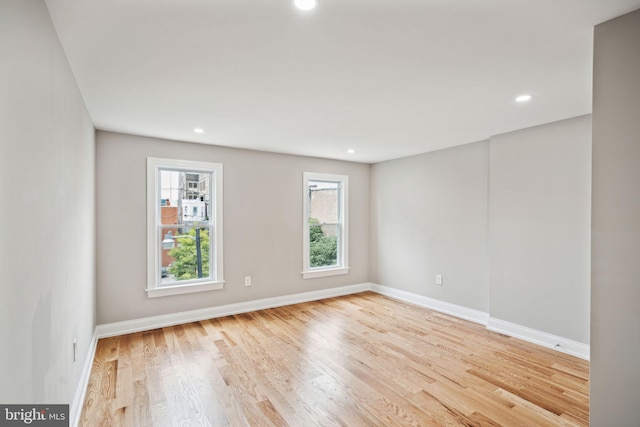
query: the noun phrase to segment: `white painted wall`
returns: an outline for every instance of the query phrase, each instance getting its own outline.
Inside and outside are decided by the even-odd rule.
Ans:
[[[584,116],[492,137],[490,141],[489,216],[490,312],[491,317],[587,344],[589,343],[590,267],[591,116]]]
[[[604,426],[632,427],[638,425],[640,418],[639,398],[640,394],[640,47],[640,9],[595,27],[593,132],[592,261],[591,361],[591,425],[595,427]]]
[[[488,142],[484,141],[421,155],[379,163],[372,166],[371,179],[371,258],[370,279],[376,283],[485,312],[489,311],[488,287],[487,238]],[[436,285],[436,274],[443,274],[443,286]]]
[[[71,403],[86,359],[95,324],[94,153],[94,130],[43,1],[37,0],[1,0],[0,5],[0,183],[0,222],[2,226],[0,243],[0,403]],[[78,361],[72,362],[72,339],[78,338]]]
[[[292,294],[368,282],[369,212],[369,165],[347,162],[235,149],[105,132],[97,132],[97,263],[98,323],[102,324]],[[226,284],[223,290],[148,299],[146,293],[146,159],[152,157],[218,162],[224,164],[224,267]],[[349,175],[349,261],[351,268],[348,275],[302,280],[302,202],[303,171]],[[244,278],[252,275],[252,287],[244,287]]]

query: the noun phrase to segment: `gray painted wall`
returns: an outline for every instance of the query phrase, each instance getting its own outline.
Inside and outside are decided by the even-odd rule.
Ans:
[[[637,426],[640,420],[640,318],[640,52],[640,10],[595,27],[593,137],[592,272],[591,353],[591,425],[595,427],[606,426]]]
[[[371,181],[371,280],[376,283],[486,312],[489,310],[488,289],[487,236],[488,142],[484,141],[421,155],[379,163],[372,166]],[[443,286],[436,285],[435,274],[443,274]]]
[[[43,1],[3,0],[0,4],[0,137],[0,198],[2,205],[0,221],[3,225],[0,243],[0,403],[72,403],[95,326],[94,150],[94,130]],[[73,363],[72,338],[78,338],[78,360]]]
[[[97,300],[97,322],[102,324],[259,299],[367,282],[369,263],[369,165],[347,162],[236,149],[97,131]],[[146,160],[147,156],[218,162],[224,164],[224,267],[226,284],[223,290],[148,299],[146,292]],[[346,275],[303,280],[301,276],[302,266],[302,180],[304,171],[349,175],[349,253],[350,273]],[[252,287],[244,287],[245,275],[252,275]]]
[[[589,344],[590,276],[591,116],[584,116],[492,137],[490,142],[489,215],[490,311],[491,317],[549,333],[585,344]]]
[[[486,312],[495,318],[583,343],[589,344],[590,198],[590,116],[585,116],[493,137],[486,141],[373,165],[371,176],[371,258],[370,277],[373,282]],[[444,274],[444,286],[435,285],[435,274]]]

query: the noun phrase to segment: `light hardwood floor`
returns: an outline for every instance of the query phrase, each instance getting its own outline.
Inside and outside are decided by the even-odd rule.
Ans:
[[[328,426],[587,426],[589,405],[588,362],[512,338],[488,331],[482,326],[368,292],[360,294],[175,326],[99,340],[80,424],[86,426]]]

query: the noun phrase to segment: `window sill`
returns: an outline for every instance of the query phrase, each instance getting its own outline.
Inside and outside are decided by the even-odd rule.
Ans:
[[[331,276],[348,274],[349,270],[349,267],[340,267],[336,268],[331,268],[315,270],[310,270],[302,272],[303,279],[309,279],[314,278]]]
[[[223,289],[225,281],[218,281],[216,282],[209,282],[193,284],[178,285],[168,286],[146,289],[148,298],[151,298],[167,296],[215,290]]]

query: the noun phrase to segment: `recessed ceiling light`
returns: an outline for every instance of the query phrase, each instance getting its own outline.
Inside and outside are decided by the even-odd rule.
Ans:
[[[201,128],[194,128],[193,131],[195,133],[200,134],[204,133],[204,130]]]
[[[529,101],[532,98],[531,95],[525,94],[516,97],[516,102],[525,102]]]
[[[356,153],[355,152],[355,150],[353,149],[349,149],[348,148],[347,153],[352,154]]]
[[[298,9],[306,11],[314,9],[316,6],[316,0],[294,0],[294,4]]]

